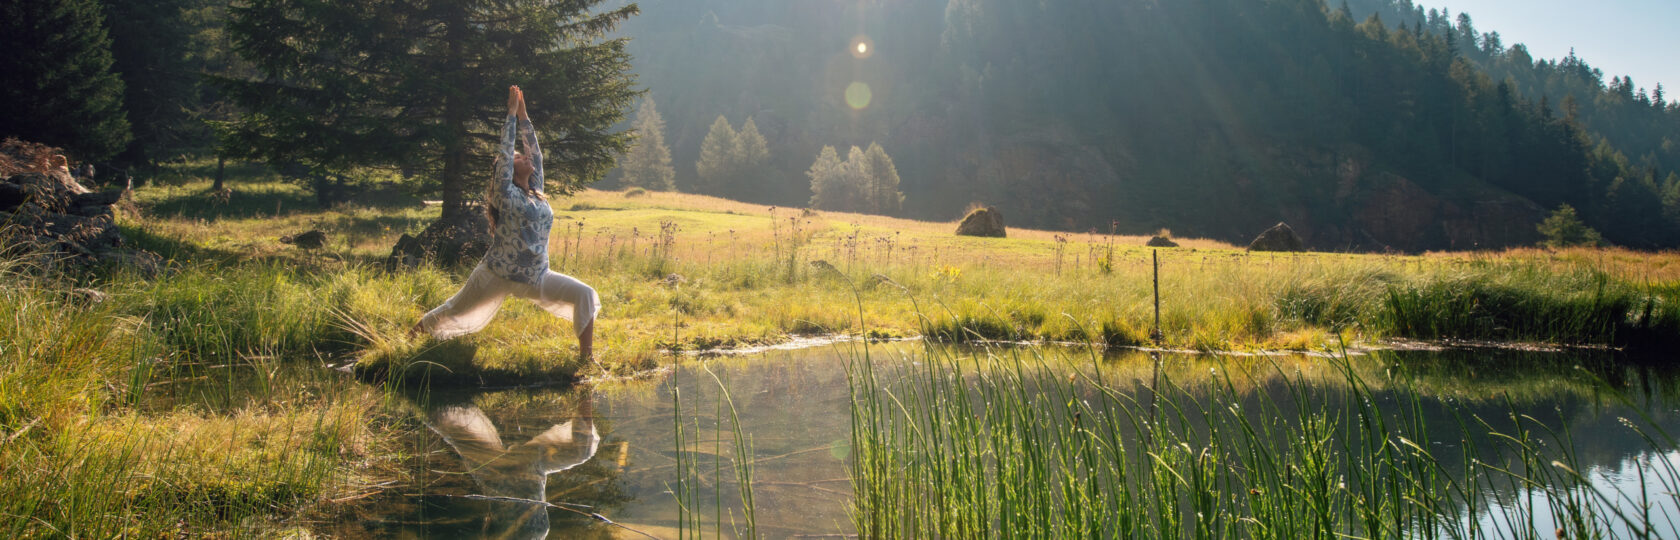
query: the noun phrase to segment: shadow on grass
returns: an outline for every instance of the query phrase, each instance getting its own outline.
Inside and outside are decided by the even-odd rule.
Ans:
[[[235,262],[240,255],[232,251],[208,248],[178,239],[158,234],[143,227],[131,224],[119,223],[117,226],[127,247],[147,251],[160,256],[166,261],[209,261],[220,264]]]
[[[371,382],[379,382],[406,389],[431,388],[539,386],[570,384],[577,381],[581,365],[578,361],[555,362],[549,358],[528,357],[510,358],[494,358],[478,344],[465,339],[445,341],[427,340],[410,347],[400,347],[357,362],[352,369],[359,378]]]
[[[148,215],[166,218],[202,219],[210,222],[226,218],[280,217],[306,212],[317,212],[321,210],[314,197],[302,190],[279,184],[261,184],[244,186],[234,185],[231,192],[225,195],[206,189],[198,189],[194,186],[170,188],[161,196],[148,197],[144,204]]]

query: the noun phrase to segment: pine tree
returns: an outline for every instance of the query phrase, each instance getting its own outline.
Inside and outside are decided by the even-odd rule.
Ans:
[[[552,191],[568,193],[598,179],[628,147],[629,134],[610,132],[637,95],[630,77],[626,38],[606,39],[605,35],[638,11],[634,4],[601,12],[591,11],[603,0],[379,0],[367,2],[321,2],[314,0],[249,0],[230,6],[229,30],[236,48],[262,75],[253,79],[221,78],[222,86],[246,114],[225,127],[220,147],[237,155],[300,168],[313,178],[341,177],[369,167],[402,168],[431,183],[421,187],[440,190],[445,221],[466,213],[466,196],[488,176],[491,149],[506,113],[508,85],[521,85],[534,124],[544,132],[545,170]]]
[[[872,142],[864,153],[864,165],[862,169],[865,173],[869,198],[869,208],[872,213],[888,215],[897,213],[901,208],[904,197],[899,189],[900,177],[891,158],[878,143]]]
[[[766,202],[763,198],[776,192],[771,183],[771,173],[769,169],[770,156],[766,139],[760,133],[753,118],[749,117],[736,134],[734,158],[739,177],[734,181],[733,192],[734,198],[759,202]]]
[[[205,143],[192,137],[203,132],[202,125],[192,117],[191,111],[197,108],[199,74],[190,63],[192,36],[197,30],[187,16],[188,0],[101,0],[113,43],[114,69],[124,81],[124,106],[135,137],[119,157],[122,162],[133,165],[150,165],[157,160],[187,149],[195,143]]]
[[[846,177],[846,165],[841,159],[833,146],[824,146],[821,150],[807,174],[811,181],[811,190],[813,194],[810,203],[810,207],[828,210],[845,210],[841,205],[852,197],[847,193],[851,190]]]
[[[131,141],[131,129],[122,107],[123,83],[113,70],[111,44],[96,0],[35,0],[0,3],[0,70],[7,78],[0,86],[0,137],[13,137],[64,148],[77,160],[102,161],[122,150]]]
[[[871,197],[869,164],[863,149],[857,146],[853,146],[849,149],[844,168],[844,180],[846,196],[843,203],[845,211],[867,213],[871,211]]]
[[[699,178],[698,192],[722,196],[726,184],[740,172],[735,169],[736,161],[733,157],[736,151],[737,134],[724,116],[719,115],[712,125],[701,145],[701,152],[696,168]]]
[[[1579,218],[1575,209],[1565,203],[1538,226],[1538,230],[1545,238],[1545,245],[1555,248],[1581,246],[1599,246],[1602,242],[1602,238],[1598,232],[1586,226]]]
[[[623,166],[624,182],[628,185],[658,191],[669,191],[675,189],[674,180],[675,172],[671,164],[670,152],[664,141],[665,122],[658,112],[655,103],[651,97],[646,97],[638,109],[635,127],[638,138],[636,143],[626,155]]]

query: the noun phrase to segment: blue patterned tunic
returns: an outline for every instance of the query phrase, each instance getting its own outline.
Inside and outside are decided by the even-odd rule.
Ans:
[[[547,202],[527,193],[513,183],[513,147],[516,136],[522,137],[524,149],[534,168],[528,184],[539,193],[544,185],[542,155],[533,126],[528,120],[521,121],[510,113],[505,124],[495,169],[494,186],[489,192],[487,203],[499,210],[499,218],[492,232],[491,243],[485,258],[487,267],[499,276],[512,281],[536,285],[549,268],[547,249],[554,214]]]

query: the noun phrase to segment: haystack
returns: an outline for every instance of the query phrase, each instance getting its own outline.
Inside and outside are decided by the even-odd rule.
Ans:
[[[963,236],[998,237],[1006,237],[1007,235],[1001,213],[991,206],[973,210],[964,218],[957,229],[956,234]]]
[[[1248,247],[1248,251],[1295,252],[1304,251],[1303,242],[1287,224],[1281,222],[1262,233],[1252,241]]]

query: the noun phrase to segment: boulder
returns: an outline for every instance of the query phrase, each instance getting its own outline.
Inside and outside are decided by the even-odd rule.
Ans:
[[[1149,247],[1170,248],[1175,247],[1179,247],[1179,244],[1166,237],[1157,235],[1150,238],[1146,244]]]
[[[386,261],[387,270],[410,269],[427,262],[441,266],[454,266],[482,258],[489,248],[490,233],[488,220],[484,214],[476,209],[470,209],[454,216],[441,218],[431,224],[417,236],[404,235],[398,239]]]
[[[1251,251],[1296,252],[1304,251],[1303,242],[1287,224],[1281,222],[1262,233],[1253,240],[1247,249]]]
[[[318,249],[324,246],[327,242],[328,237],[323,231],[317,230],[311,230],[306,232],[295,235],[283,237],[279,240],[283,243],[291,244],[303,249]]]
[[[0,180],[0,216],[4,217],[3,223],[10,228],[6,252],[10,256],[26,256],[39,262],[38,267],[45,270],[86,267],[98,264],[138,264],[142,273],[155,274],[159,264],[155,255],[125,248],[123,238],[115,223],[115,208],[132,203],[123,189],[93,192],[84,187],[61,168],[35,168],[19,171]]]
[[[1006,237],[1007,233],[1000,213],[994,207],[986,207],[976,209],[968,213],[957,228],[956,234],[962,236],[997,237]]]
[[[0,211],[10,212],[23,204],[27,199],[27,194],[21,185],[8,182],[0,182]]]

